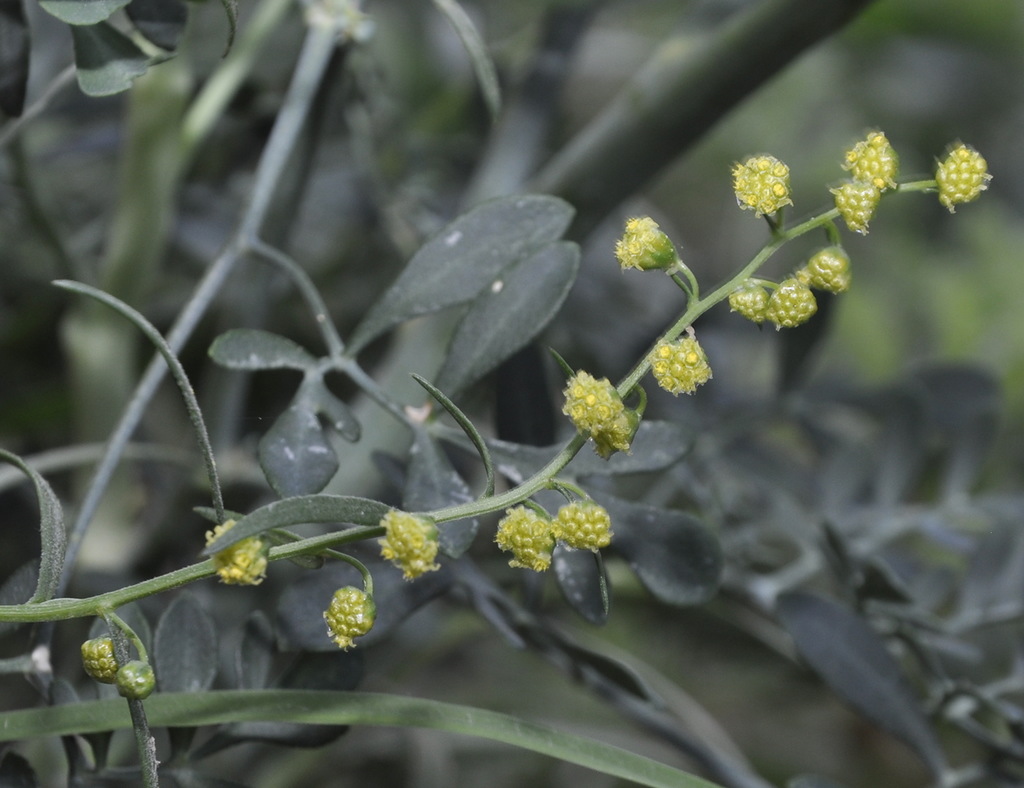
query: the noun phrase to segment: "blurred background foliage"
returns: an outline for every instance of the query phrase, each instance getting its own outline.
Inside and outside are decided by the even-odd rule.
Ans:
[[[829,319],[802,374],[813,386],[850,390],[901,385],[926,362],[964,362],[984,368],[998,381],[1004,403],[998,435],[983,476],[985,489],[1021,491],[1024,414],[1024,320],[1020,318],[1024,103],[1024,5],[1012,0],[876,0],[850,26],[811,49],[731,112],[646,186],[579,238],[585,252],[580,278],[544,340],[573,363],[615,379],[679,310],[678,298],[663,277],[622,275],[611,251],[626,215],[651,214],[662,224],[706,289],[735,271],[765,241],[765,226],[735,207],[729,165],[749,153],[772,152],[792,167],[795,217],[816,213],[831,201],[826,187],[842,178],[841,153],[869,128],[882,128],[901,155],[903,177],[927,176],[948,143],[960,138],[985,154],[995,178],[984,198],[950,218],[935,200],[904,194],[885,199],[867,237],[843,235],[853,262],[854,288],[829,306]],[[228,30],[223,10],[210,2],[190,4],[190,21],[178,58],[150,70],[129,94],[89,99],[69,83],[3,147],[0,159],[0,445],[23,455],[105,438],[149,354],[125,324],[101,321],[88,335],[75,328],[83,318],[49,282],[60,276],[107,284],[165,331],[236,224],[259,156],[292,70],[304,26],[294,9],[282,17],[220,121],[187,157],[164,138],[176,115],[217,68]],[[372,0],[375,35],[340,61],[322,90],[306,147],[281,185],[267,237],[288,250],[314,278],[342,331],[350,329],[424,239],[464,208],[493,128],[469,59],[448,22],[427,2]],[[658,683],[685,718],[716,735],[684,691],[705,707],[765,777],[780,781],[800,771],[830,774],[850,785],[922,785],[925,771],[905,749],[847,710],[727,599],[685,612],[653,602],[628,571],[612,563],[616,595],[600,648],[642,655]],[[544,20],[563,12],[579,35],[564,90],[552,100],[551,131],[537,165],[581,131],[670,34],[682,48],[699,46],[723,20],[758,0],[478,0],[464,3],[495,59],[507,99],[531,66]],[[428,606],[406,623],[384,649],[367,648],[365,688],[402,691],[551,719],[659,758],[678,757],[528,652],[511,650],[490,627],[449,601]],[[261,785],[309,784],[522,785],[615,784],[544,759],[417,731],[355,730],[328,750],[287,750],[244,745],[211,758],[227,775],[244,763]],[[235,277],[183,355],[208,413],[235,509],[263,499],[267,490],[253,459],[256,440],[285,406],[296,381],[286,373],[263,373],[248,381],[206,364],[206,349],[216,334],[236,326],[263,327],[317,349],[316,329],[288,282],[255,262]],[[113,494],[112,513],[92,528],[74,594],[90,594],[194,559],[206,525],[190,514],[198,466],[172,455],[158,468],[143,464]],[[783,336],[755,328],[719,306],[699,326],[716,378],[690,402],[653,397],[651,409],[694,426],[728,423],[729,406],[769,398],[779,386]],[[442,355],[445,317],[408,325],[370,348],[374,375],[401,399],[423,400],[407,373],[433,374]],[[352,494],[384,495],[373,451],[400,451],[405,433],[364,409],[364,441],[349,449],[336,487]],[[67,28],[31,7],[33,57],[29,96],[38,97],[71,60]],[[0,560],[2,578],[33,553],[32,500],[17,490],[3,492],[0,522],[9,551]],[[143,421],[141,438],[189,450],[185,413],[166,386]],[[211,586],[197,592],[238,628],[254,601]],[[71,675],[79,632],[70,624],[60,634],[55,668]],[[586,642],[594,633],[553,598],[545,612]],[[808,245],[789,244],[765,271],[778,277],[800,263]],[[799,465],[801,447],[780,420],[774,442]],[[282,569],[258,593],[270,600],[298,575]],[[84,480],[65,473],[54,480],[71,500]],[[148,260],[117,268],[118,243]],[[487,391],[473,391],[468,399],[486,413]],[[244,35],[253,7],[242,4],[239,29]],[[151,169],[143,178],[131,150]]]

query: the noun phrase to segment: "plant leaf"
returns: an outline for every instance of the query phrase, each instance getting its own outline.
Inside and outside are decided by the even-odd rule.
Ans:
[[[604,494],[595,494],[594,498],[608,510],[611,516],[613,533],[611,548],[624,556],[645,587],[662,602],[678,605],[693,605],[705,603],[717,593],[723,566],[722,550],[717,539],[699,520],[689,514],[621,500]]]
[[[40,6],[46,11],[69,25],[78,26],[91,26],[104,21],[116,11],[128,4],[131,0],[40,0]]]
[[[905,682],[900,668],[877,633],[858,615],[836,602],[809,592],[797,591],[780,595],[776,611],[782,624],[794,639],[797,649],[813,670],[842,698],[866,718],[908,745],[937,776],[944,770],[945,760],[932,727],[925,716],[917,699]]]
[[[570,242],[558,242],[544,247],[528,258],[507,269],[477,296],[455,330],[443,364],[436,378],[436,385],[454,397],[488,373],[532,340],[544,329],[560,308],[573,284],[579,267],[579,248]]]
[[[656,421],[642,421],[634,437],[629,454],[618,452],[606,460],[591,451],[581,451],[573,460],[570,467],[574,475],[608,475],[645,472],[661,470],[675,464],[691,450],[694,438],[692,430],[674,422]]]
[[[28,601],[31,603],[49,600],[56,593],[64,563],[66,544],[66,536],[61,504],[53,490],[43,477],[30,467],[19,456],[0,449],[0,461],[15,466],[28,476],[35,488],[40,516],[41,556],[36,590]]]
[[[392,507],[374,500],[356,497],[319,494],[288,498],[270,503],[252,512],[241,519],[229,530],[204,549],[202,555],[209,556],[243,539],[258,535],[268,529],[306,523],[344,523],[369,526],[378,525],[381,519]]]
[[[532,254],[543,246],[558,239],[568,226],[573,214],[572,208],[564,200],[540,194],[500,198],[480,204],[453,221],[427,242],[412,258],[397,279],[370,311],[351,336],[348,352],[354,355],[370,341],[391,327],[410,318],[435,312],[471,300],[509,265]]]
[[[259,370],[287,368],[301,370],[311,369],[316,366],[316,359],[302,347],[288,338],[269,332],[257,329],[232,329],[218,336],[210,346],[209,355],[217,364],[231,369],[246,370]]]
[[[176,50],[187,21],[188,11],[186,3],[181,0],[131,0],[126,8],[127,15],[137,30],[149,41],[167,52]]]
[[[357,442],[361,436],[361,426],[349,406],[336,397],[324,384],[322,380],[315,378],[307,381],[304,385],[305,393],[313,403],[318,413],[326,418],[342,438],[350,442]]]
[[[552,555],[552,568],[558,585],[567,603],[582,617],[590,623],[601,625],[606,622],[609,610],[608,599],[607,580],[600,555],[587,550],[572,550],[559,542]]]
[[[315,411],[302,395],[296,397],[291,406],[277,418],[272,426],[261,438],[258,445],[258,454],[261,467],[272,488],[282,497],[286,497],[318,493],[328,484],[338,470],[339,464],[335,451],[327,437]]]
[[[235,656],[235,669],[237,686],[242,689],[261,689],[267,686],[274,655],[276,651],[273,626],[265,613],[258,610],[250,614],[245,623]]]
[[[9,117],[19,117],[23,111],[29,70],[30,37],[22,0],[0,0],[0,111]]]
[[[496,68],[487,51],[486,45],[469,16],[456,0],[433,0],[435,5],[449,20],[462,42],[468,54],[492,119],[496,119],[500,112],[501,106],[500,88]]]
[[[129,89],[135,79],[145,73],[149,64],[148,58],[131,40],[105,22],[83,26],[71,26],[78,83],[84,93],[91,96],[103,96],[115,94]]]
[[[28,761],[19,754],[12,752],[5,752],[0,760],[0,784],[7,788],[35,788],[38,784],[35,773]]]
[[[154,651],[155,667],[161,691],[174,692],[199,692],[207,690],[212,686],[217,670],[217,633],[213,620],[191,593],[183,593],[171,602],[158,621],[154,638]]]
[[[554,727],[493,711],[431,700],[371,693],[310,690],[232,690],[197,694],[157,693],[145,701],[149,723],[154,727],[222,724],[228,722],[269,720],[336,725],[375,725],[424,728],[462,734],[512,745],[582,766],[650,788],[722,788],[716,784],[619,747],[565,732]],[[132,727],[126,704],[120,698],[62,706],[58,715],[48,708],[15,711],[5,714],[5,725],[0,730],[0,742],[45,736],[60,736]]]

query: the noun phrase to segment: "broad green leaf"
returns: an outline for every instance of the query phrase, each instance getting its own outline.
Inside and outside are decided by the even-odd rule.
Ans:
[[[91,96],[103,96],[115,94],[129,89],[134,79],[145,73],[149,64],[148,58],[125,36],[105,22],[83,26],[71,26],[73,40],[78,83],[83,92]]]
[[[470,58],[475,73],[492,119],[496,119],[501,109],[500,87],[495,66],[487,51],[486,46],[479,32],[467,13],[456,0],[434,0],[434,4],[449,20],[462,42]]]
[[[30,40],[29,31],[24,14],[24,5],[22,0],[0,0],[0,112],[10,117],[19,117],[23,111],[28,77]]]
[[[453,221],[427,242],[411,259],[396,281],[373,307],[351,336],[348,352],[354,354],[379,335],[400,322],[469,301],[491,284],[506,267],[531,255],[540,248],[559,239],[571,220],[574,211],[567,203],[555,197],[539,195],[525,195],[501,198],[483,203]]]
[[[109,18],[114,12],[127,5],[130,0],[40,0],[40,6],[46,11],[69,25],[78,26],[88,26],[95,25]]]
[[[468,502],[473,499],[468,486],[451,464],[443,450],[425,430],[418,428],[410,453],[402,504],[402,508],[407,511],[427,511]],[[479,521],[474,518],[453,521],[439,524],[439,547],[444,554],[454,558],[461,555],[470,547],[479,526]]]
[[[223,534],[203,551],[203,555],[209,556],[245,538],[255,536],[268,529],[307,523],[341,523],[370,526],[378,525],[381,518],[392,508],[380,502],[364,498],[321,494],[288,498],[268,504],[243,517],[227,532]]]
[[[445,360],[436,378],[436,386],[453,397],[491,371],[538,335],[557,313],[575,280],[579,265],[579,249],[574,243],[562,242],[548,245],[530,257],[508,268],[476,298],[454,332]]]
[[[133,25],[145,38],[158,47],[167,51],[176,50],[187,21],[188,11],[186,3],[181,0],[131,0],[126,9],[127,14]]]
[[[501,742],[563,760],[649,788],[721,788],[716,784],[619,747],[565,732],[547,725],[488,710],[423,699],[371,693],[306,690],[265,690],[261,691],[214,691],[198,694],[156,693],[146,700],[146,712],[150,726],[216,725],[231,722],[270,720],[335,725],[376,725],[433,729]],[[6,713],[4,726],[0,727],[0,741],[13,741],[30,738],[73,735],[95,731],[131,728],[131,722],[126,705],[121,699],[80,703],[59,709],[41,708]]]
[[[174,692],[199,692],[207,690],[212,686],[217,670],[217,635],[214,622],[192,594],[186,592],[180,595],[166,608],[157,624],[154,640],[154,661],[161,691]]]
[[[558,585],[566,601],[578,614],[591,623],[600,625],[606,622],[609,610],[607,582],[602,561],[598,555],[586,550],[572,550],[559,542],[554,551],[552,557],[552,569]]]
[[[327,437],[316,413],[308,402],[300,395],[261,438],[258,445],[259,462],[266,478],[274,490],[283,497],[312,494],[320,492],[330,481],[340,466],[335,452]]]
[[[842,698],[866,718],[908,745],[937,776],[944,771],[945,760],[934,730],[904,678],[900,666],[890,654],[880,636],[858,615],[843,605],[809,592],[795,591],[783,595],[778,599],[777,613],[782,624],[794,639],[797,649],[813,670]]]
[[[611,516],[613,535],[611,549],[624,556],[639,579],[652,594],[663,602],[678,605],[697,605],[709,601],[718,590],[723,567],[723,556],[718,539],[698,520],[690,514],[621,500],[605,494],[595,494],[594,499],[607,508]]]
[[[209,355],[217,363],[230,369],[249,370],[260,370],[286,368],[304,370],[316,367],[316,359],[302,347],[286,337],[256,329],[233,329],[217,337],[211,345]]]
[[[0,450],[0,462],[14,465],[27,475],[34,486],[39,509],[40,519],[41,553],[38,578],[35,591],[28,601],[32,603],[46,601],[52,597],[58,586],[64,563],[66,544],[66,535],[61,504],[53,490],[43,477],[30,467],[18,456],[4,450]]]

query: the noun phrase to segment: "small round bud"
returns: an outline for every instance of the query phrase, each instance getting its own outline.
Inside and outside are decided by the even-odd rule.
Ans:
[[[813,288],[834,293],[840,293],[846,291],[851,284],[850,262],[848,254],[840,246],[830,246],[817,251],[808,261],[804,269],[798,273],[798,278],[802,279],[806,278],[806,283]]]
[[[116,675],[116,683],[118,692],[121,696],[130,700],[141,700],[146,698],[154,691],[156,684],[156,679],[152,667],[146,662],[138,660],[133,660],[120,667]]]
[[[392,562],[403,571],[403,575],[406,580],[411,580],[429,571],[437,571],[440,567],[435,561],[438,551],[438,531],[434,522],[429,518],[411,514],[396,510],[391,510],[380,520],[380,525],[385,528],[385,536],[379,540],[382,557]]]
[[[626,409],[615,387],[605,377],[599,380],[582,371],[577,373],[569,380],[564,392],[566,399],[563,410],[580,432],[587,434],[594,440],[595,449],[600,456],[607,457],[616,451],[628,451],[639,421],[635,412]]]
[[[110,684],[115,682],[118,669],[118,665],[115,657],[113,641],[110,637],[99,637],[82,642],[81,653],[84,670],[90,677],[99,682]]]
[[[615,255],[622,269],[634,268],[642,270],[667,269],[675,265],[679,260],[677,253],[671,241],[654,220],[648,217],[627,219],[623,236],[616,242]]]
[[[986,160],[975,149],[958,142],[949,151],[946,158],[938,164],[935,177],[938,185],[939,199],[942,205],[949,209],[951,213],[955,211],[955,205],[972,201],[988,188],[987,183],[992,177],[988,172],[988,166]]]
[[[807,321],[817,310],[816,299],[808,286],[796,278],[791,278],[782,282],[770,297],[766,313],[767,319],[776,324],[776,328],[788,328],[797,326]]]
[[[712,373],[706,355],[695,337],[685,337],[672,342],[662,342],[657,345],[649,357],[653,374],[660,387],[675,395],[682,393],[693,394],[696,388],[711,379]]]
[[[749,158],[742,163],[735,164],[732,170],[733,186],[740,208],[755,210],[756,215],[770,215],[787,205],[791,205],[789,167],[771,155],[757,155]]]
[[[879,202],[881,195],[880,190],[871,183],[848,181],[829,191],[835,196],[835,205],[850,230],[866,235],[868,231],[868,224],[872,218]]]
[[[845,154],[844,169],[849,170],[854,181],[871,184],[880,191],[897,188],[896,178],[899,168],[899,157],[882,131],[875,131],[868,134],[866,139],[859,142]]]
[[[554,521],[554,530],[556,538],[572,548],[579,549],[595,550],[606,547],[610,544],[612,536],[610,516],[605,508],[591,500],[572,502],[560,508]]]
[[[728,301],[731,309],[751,321],[760,324],[766,319],[766,311],[769,299],[769,294],[762,285],[748,280],[730,294]]]
[[[222,583],[240,585],[259,585],[265,577],[268,563],[267,558],[269,547],[262,539],[252,537],[240,541],[214,554],[212,558],[217,573]],[[206,544],[210,545],[223,534],[235,526],[236,520],[230,519],[206,533]]]
[[[552,553],[555,543],[552,521],[531,508],[523,505],[507,510],[499,524],[495,540],[501,550],[512,552],[513,558],[508,562],[511,567],[527,568],[539,572],[547,570],[550,566]]]
[[[354,638],[367,634],[375,623],[376,607],[373,599],[363,590],[350,586],[336,590],[328,608],[323,614],[328,630],[328,636],[341,648],[346,650],[354,645]]]

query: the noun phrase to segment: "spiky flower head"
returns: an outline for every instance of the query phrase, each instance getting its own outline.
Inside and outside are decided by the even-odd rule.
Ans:
[[[222,583],[238,585],[259,585],[266,575],[268,546],[262,539],[251,537],[240,541],[214,554],[212,558],[217,573]],[[205,534],[207,547],[234,526],[236,522],[230,518]]]
[[[874,214],[881,196],[880,190],[871,183],[852,181],[847,181],[829,191],[834,195],[836,207],[850,230],[866,235],[868,231],[868,225]]]
[[[570,547],[576,549],[596,550],[606,547],[610,544],[612,536],[610,515],[605,508],[590,499],[571,503],[560,508],[554,521],[554,529],[555,537]]]
[[[732,170],[733,186],[740,208],[755,210],[756,215],[770,215],[787,205],[791,205],[789,167],[771,155],[750,156],[745,162],[735,164]]]
[[[811,287],[817,289],[834,293],[840,293],[846,291],[851,284],[850,261],[849,256],[841,246],[830,246],[821,249],[811,256],[803,270],[798,273],[798,277]]]
[[[588,435],[594,440],[595,451],[601,456],[606,458],[616,451],[628,451],[639,420],[635,412],[626,408],[614,386],[605,377],[599,380],[581,370],[570,378],[564,391],[566,399],[563,410],[579,431]]]
[[[938,163],[935,177],[938,185],[939,199],[942,205],[949,209],[951,213],[955,211],[955,205],[972,201],[988,188],[987,183],[992,177],[988,172],[987,162],[981,154],[971,147],[957,142],[950,149],[945,159]]]
[[[350,586],[346,586],[335,591],[328,608],[323,614],[328,630],[328,636],[341,648],[346,650],[354,645],[354,638],[367,634],[375,623],[376,607],[373,599],[364,590]]]
[[[512,567],[528,568],[538,572],[547,570],[550,566],[552,553],[555,543],[552,520],[527,506],[518,506],[507,510],[498,527],[495,540],[501,550],[512,552],[513,556],[508,563]]]
[[[89,676],[98,682],[110,684],[115,683],[118,665],[115,655],[113,642],[110,637],[98,637],[83,642],[81,646],[81,655],[84,669]]]
[[[695,337],[687,336],[671,342],[663,341],[656,346],[649,358],[653,374],[660,387],[675,395],[682,393],[693,394],[696,388],[711,379],[712,373],[706,355]]]
[[[429,518],[392,509],[380,520],[380,526],[385,528],[385,536],[379,540],[382,557],[392,562],[403,571],[403,575],[406,580],[411,580],[429,571],[437,571],[440,567],[435,561],[438,551],[438,531],[434,522]]]
[[[769,294],[761,284],[748,280],[730,294],[728,301],[731,309],[751,321],[760,324],[766,319],[766,312],[769,299]]]
[[[767,319],[774,323],[777,328],[788,328],[797,326],[807,321],[817,310],[816,299],[808,286],[797,278],[793,277],[783,281],[770,296],[766,312]]]
[[[667,269],[678,263],[679,257],[671,241],[654,220],[649,217],[627,219],[623,236],[616,242],[615,255],[622,269],[634,268],[642,270]]]
[[[899,168],[899,157],[882,131],[874,131],[869,133],[865,139],[859,142],[851,149],[846,152],[843,168],[849,170],[854,181],[871,184],[880,191],[897,188],[896,178]]]

